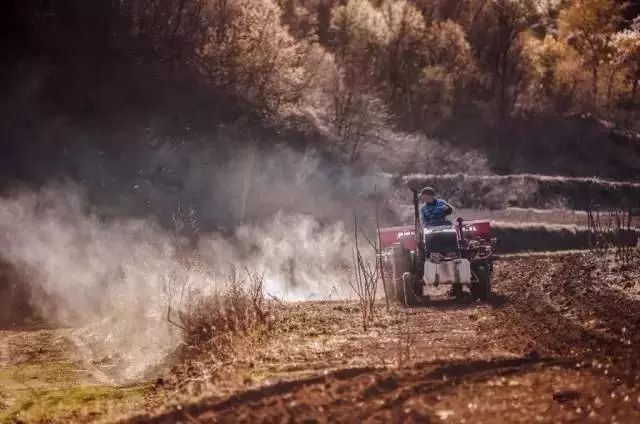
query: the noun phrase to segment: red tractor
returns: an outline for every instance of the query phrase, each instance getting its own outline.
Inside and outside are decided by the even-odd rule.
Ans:
[[[418,192],[412,189],[415,220],[414,225],[380,229],[379,234],[380,248],[386,275],[391,278],[385,278],[386,295],[406,306],[419,305],[423,300],[428,299],[427,292],[430,286],[450,285],[452,296],[460,297],[464,296],[464,287],[468,287],[471,294],[474,298],[485,300],[490,297],[494,255],[497,240],[491,236],[490,221],[465,221],[461,218],[457,219],[455,224],[435,227],[422,227],[419,216]]]

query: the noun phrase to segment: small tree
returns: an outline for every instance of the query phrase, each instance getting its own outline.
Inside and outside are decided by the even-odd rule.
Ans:
[[[381,13],[367,0],[348,0],[345,5],[339,6],[333,9],[331,23],[334,45],[338,59],[346,65],[357,66],[361,72],[367,72],[376,62],[378,55],[386,40],[386,27]]]
[[[423,17],[416,7],[404,0],[398,1],[388,0],[382,4],[381,9],[386,31],[384,60],[379,71],[380,76],[385,85],[390,102],[395,106],[396,110],[408,109],[409,114],[413,105],[411,99],[412,93],[421,77],[422,70],[426,63],[425,37],[426,27]]]
[[[638,101],[640,78],[640,19],[638,19],[635,25],[626,30],[615,34],[613,38],[613,44],[615,51],[614,64],[622,69],[626,80],[630,84],[631,88],[629,96],[629,100],[632,102]]]
[[[300,63],[305,51],[305,45],[295,40],[281,23],[281,10],[273,0],[217,0],[208,2],[205,10],[207,23],[202,40],[194,54],[197,66],[213,83],[230,91],[253,104],[260,113],[267,114],[279,113],[282,106],[295,101],[298,89],[305,79],[304,70]]]
[[[476,61],[463,29],[460,25],[451,21],[436,22],[429,26],[425,34],[425,55],[426,63],[422,70],[415,101],[421,111],[416,117],[424,128],[432,122],[438,123],[454,114],[455,107],[464,98],[469,96],[467,89],[471,82],[478,77]]]
[[[337,73],[335,77],[335,84],[333,100],[333,128],[340,141],[341,153],[346,155],[349,161],[353,163],[358,160],[363,148],[368,144],[375,143],[381,139],[381,134],[387,125],[388,115],[386,107],[381,100],[367,91],[365,82],[360,83],[352,81],[351,84],[346,84],[341,74]]]
[[[357,161],[363,147],[379,138],[380,132],[387,122],[387,111],[385,105],[376,94],[378,69],[386,39],[386,27],[381,12],[367,0],[348,0],[346,4],[333,8],[331,26],[336,62],[339,68],[334,75],[333,108],[333,130],[341,142],[342,151],[352,163]]]
[[[526,70],[523,64],[523,35],[535,19],[537,10],[533,1],[495,0],[486,8],[485,24],[488,29],[488,35],[485,46],[481,48],[483,60],[491,79],[491,91],[496,101],[499,116],[504,117],[510,112],[517,99]]]
[[[575,99],[575,93],[579,75],[577,71],[577,54],[565,43],[551,35],[547,35],[541,40],[533,36],[528,36],[525,45],[525,51],[526,59],[530,67],[526,93],[519,105],[522,109],[537,112],[541,112],[548,109],[552,112],[566,112],[572,105]]]
[[[561,33],[566,39],[569,45],[578,52],[583,64],[590,72],[591,86],[591,102],[594,110],[598,108],[599,80],[601,69],[605,64],[609,64],[613,56],[614,51],[612,41],[615,33],[621,21],[623,5],[614,0],[574,0],[570,7],[560,12],[559,23]]]

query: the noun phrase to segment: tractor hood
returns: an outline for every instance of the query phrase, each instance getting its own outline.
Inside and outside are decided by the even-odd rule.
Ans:
[[[407,250],[417,250],[417,245],[415,228],[412,224],[406,226],[402,226],[383,228],[379,229],[380,249],[388,248],[397,243],[401,243]],[[490,221],[486,220],[476,220],[472,221],[464,221],[462,224],[463,237],[468,239],[477,238],[488,240],[492,238]],[[448,226],[445,229],[452,232],[454,227]]]
[[[407,250],[416,250],[417,246],[415,231],[415,227],[411,225],[407,226],[402,226],[385,228],[379,229],[380,249],[388,248],[397,243],[402,243]]]

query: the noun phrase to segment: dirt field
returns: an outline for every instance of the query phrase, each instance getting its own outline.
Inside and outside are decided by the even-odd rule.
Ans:
[[[517,257],[500,263],[496,270],[493,300],[486,304],[464,300],[453,302],[438,292],[427,306],[407,310],[380,306],[375,324],[363,332],[357,304],[345,302],[307,302],[283,306],[281,323],[267,336],[248,335],[237,343],[232,357],[223,361],[204,355],[196,356],[178,373],[164,375],[162,380],[132,387],[118,387],[101,380],[91,363],[80,357],[67,329],[28,329],[0,332],[0,418],[8,422],[91,420],[114,421],[127,414],[126,422],[460,422],[487,423],[510,422],[640,422],[640,257],[636,254],[631,264],[615,265],[580,253],[532,257]]]
[[[610,269],[604,263],[576,254],[534,258],[519,258],[501,264],[497,269],[495,295],[492,303],[454,302],[437,298],[425,307],[384,313],[382,306],[377,326],[364,334],[359,326],[357,308],[351,304],[331,303],[299,304],[290,311],[289,326],[247,361],[235,363],[235,369],[245,376],[240,389],[231,390],[211,382],[218,394],[164,414],[134,418],[131,422],[302,422],[585,422],[638,422],[640,418],[639,366],[640,288],[638,260],[623,269]]]

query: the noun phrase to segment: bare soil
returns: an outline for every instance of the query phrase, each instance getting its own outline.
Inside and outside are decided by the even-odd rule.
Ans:
[[[517,258],[500,263],[495,274],[495,297],[487,304],[466,300],[454,302],[440,296],[423,307],[386,312],[381,305],[377,321],[366,333],[361,328],[357,305],[333,302],[300,304],[289,307],[287,323],[264,347],[255,347],[245,360],[239,357],[230,368],[236,379],[212,374],[204,397],[173,410],[130,418],[130,422],[461,422],[486,423],[513,422],[640,422],[640,297],[640,259],[637,254],[627,265],[612,265],[613,259],[581,254]]]
[[[407,309],[379,304],[374,322],[363,331],[359,306],[353,302],[304,302],[280,306],[274,329],[240,335],[215,352],[185,349],[181,355],[188,360],[151,383],[125,387],[109,384],[109,370],[87,360],[87,354],[74,340],[75,330],[39,327],[17,328],[0,332],[0,421],[17,422],[117,421],[125,414],[123,422],[138,423],[209,422],[412,422],[494,423],[509,422],[603,422],[640,423],[640,254],[636,251],[625,264],[611,256],[603,257],[577,252],[568,254],[511,257],[496,265],[493,299],[485,304],[465,298],[454,302],[440,289],[425,306]]]

